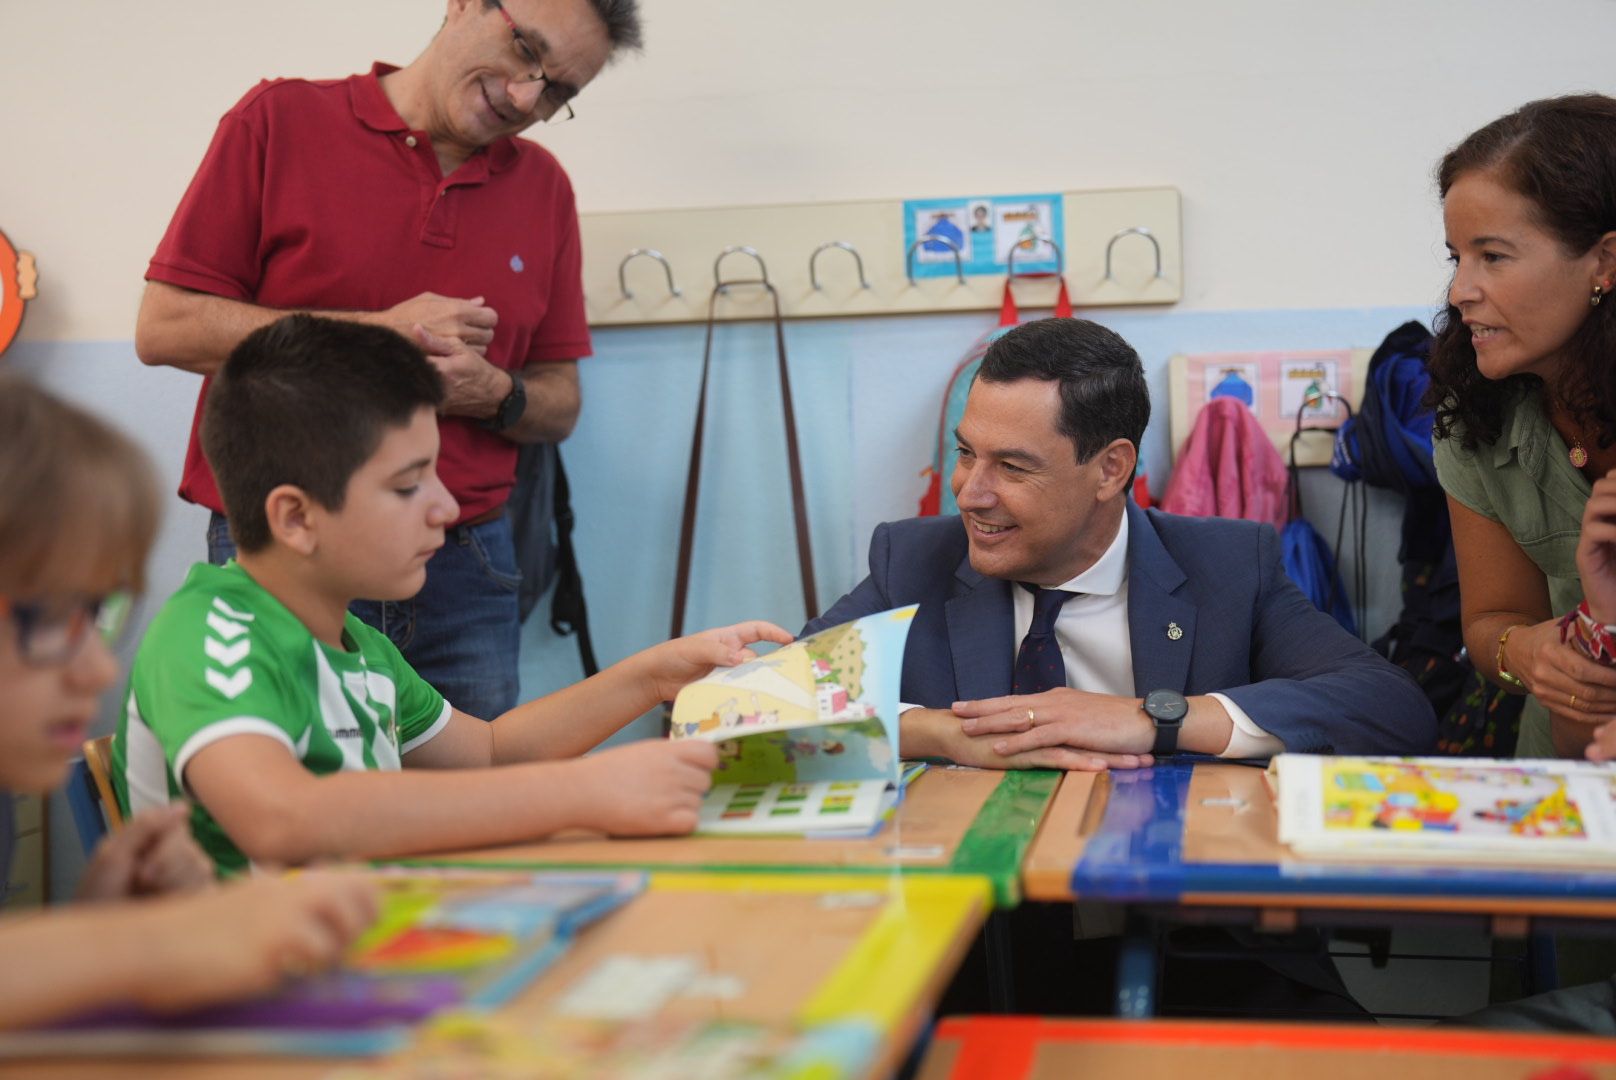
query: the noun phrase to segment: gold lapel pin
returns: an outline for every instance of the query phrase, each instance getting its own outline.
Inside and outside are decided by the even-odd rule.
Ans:
[[[1181,627],[1175,622],[1170,622],[1167,629],[1167,637],[1171,640],[1176,641],[1181,639],[1184,633]]]

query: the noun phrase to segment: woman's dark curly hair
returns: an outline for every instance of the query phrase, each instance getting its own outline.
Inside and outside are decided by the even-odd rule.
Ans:
[[[1587,253],[1606,232],[1616,231],[1616,99],[1594,93],[1534,101],[1476,131],[1443,157],[1435,176],[1443,199],[1460,176],[1483,170],[1533,204],[1539,222],[1573,257]],[[1436,337],[1428,364],[1431,381],[1423,403],[1436,411],[1436,437],[1459,435],[1465,450],[1496,441],[1502,431],[1505,406],[1522,384],[1541,382],[1535,375],[1517,375],[1493,382],[1480,374],[1471,337],[1457,308],[1449,304],[1435,319]],[[1616,443],[1616,304],[1596,306],[1565,347],[1569,377],[1557,389],[1560,402],[1581,427],[1596,429],[1599,446]]]

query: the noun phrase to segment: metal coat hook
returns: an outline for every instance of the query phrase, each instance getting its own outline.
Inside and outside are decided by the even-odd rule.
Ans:
[[[1334,390],[1321,389],[1317,391],[1305,393],[1296,414],[1296,424],[1293,439],[1305,431],[1316,430],[1334,431],[1337,429],[1318,427],[1304,427],[1303,422],[1308,408],[1327,402],[1335,402],[1341,406],[1349,420],[1354,417],[1354,410],[1349,400]]]
[[[936,235],[927,235],[919,238],[909,245],[906,255],[906,274],[911,285],[917,284],[914,274],[914,254],[923,243],[934,242],[943,244],[952,252],[959,285],[965,285],[965,279],[963,271],[962,253],[960,246],[948,237]]]
[[[625,300],[632,300],[634,296],[627,286],[626,277],[626,267],[632,259],[642,256],[652,258],[661,264],[664,269],[670,294],[676,298],[682,296],[682,292],[675,284],[670,263],[659,250],[647,248],[636,248],[627,253],[619,265],[619,278],[622,295]]]
[[[1056,275],[1061,276],[1064,272],[1064,256],[1061,247],[1048,237],[1037,236],[1033,238],[1033,251],[1040,245],[1046,245],[1054,250],[1057,264]],[[1010,247],[1007,258],[1007,278],[1013,278],[1018,276],[1015,269],[1016,253],[1021,246],[1021,242]],[[1022,276],[1026,276],[1025,271]]]
[[[713,267],[715,290],[722,290],[733,284],[761,284],[772,289],[763,257],[755,248],[745,245],[733,245],[723,249],[715,260]],[[741,279],[725,282],[720,275],[720,265],[724,258],[733,254],[742,254],[750,256],[758,263],[760,275],[758,279]]]
[[[851,243],[844,241],[836,240],[821,244],[815,249],[810,258],[810,277],[813,288],[817,291],[823,288],[817,277],[816,262],[821,253],[829,249],[839,249],[844,250],[851,254],[855,260],[861,288],[866,289],[872,288],[865,275],[864,266],[861,255]]]
[[[1151,242],[1154,251],[1155,267],[1154,278],[1163,278],[1162,253],[1160,243],[1149,228],[1142,226],[1134,226],[1120,230],[1109,240],[1105,252],[1105,280],[1115,280],[1112,271],[1112,256],[1114,245],[1121,239],[1130,235],[1141,235]]]

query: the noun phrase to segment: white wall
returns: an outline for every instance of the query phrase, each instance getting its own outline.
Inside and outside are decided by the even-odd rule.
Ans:
[[[649,49],[609,71],[578,100],[579,121],[540,135],[570,167],[585,211],[1175,184],[1185,193],[1186,310],[1426,304],[1441,289],[1440,245],[1429,175],[1435,157],[1468,130],[1528,98],[1580,89],[1616,90],[1609,45],[1616,40],[1616,4],[1608,0],[1379,0],[1324,4],[1276,0],[1111,0],[818,0],[645,0]],[[434,30],[442,7],[434,0],[285,0],[253,5],[205,0],[83,0],[73,5],[0,0],[0,228],[39,255],[45,290],[23,329],[29,338],[127,340],[146,262],[221,113],[261,76],[336,76],[365,68],[373,58],[407,61]]]

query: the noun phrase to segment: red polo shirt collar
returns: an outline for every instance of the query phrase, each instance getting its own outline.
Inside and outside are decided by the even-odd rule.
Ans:
[[[408,126],[393,106],[380,84],[381,77],[398,70],[396,66],[376,61],[368,74],[351,81],[351,102],[354,114],[359,121],[378,132],[389,133],[409,130]],[[465,163],[486,162],[487,172],[498,173],[516,161],[518,151],[509,137],[502,137],[475,155]],[[430,138],[427,132],[415,132],[423,138]]]

